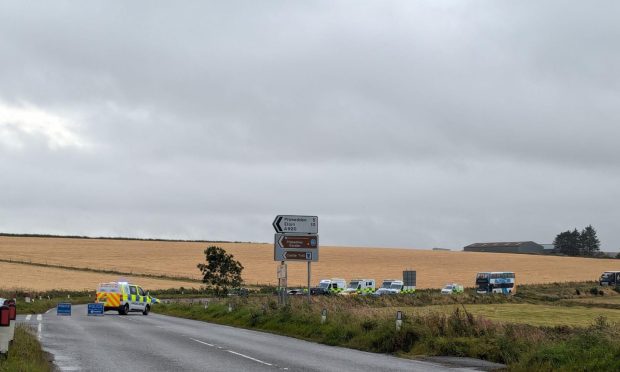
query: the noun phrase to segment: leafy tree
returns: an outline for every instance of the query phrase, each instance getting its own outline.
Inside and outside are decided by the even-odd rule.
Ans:
[[[212,288],[219,294],[224,294],[228,292],[230,288],[239,287],[243,281],[241,275],[244,268],[240,262],[234,259],[233,255],[228,253],[222,248],[215,246],[210,246],[204,251],[206,258],[206,264],[201,263],[197,265],[203,276],[203,281],[208,288]]]
[[[600,241],[597,236],[596,230],[590,225],[581,231],[580,238],[580,243],[582,251],[582,255],[589,256],[596,256],[600,249]]]

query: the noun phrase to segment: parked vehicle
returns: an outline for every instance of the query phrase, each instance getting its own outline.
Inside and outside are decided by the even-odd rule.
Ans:
[[[121,315],[126,315],[130,312],[142,312],[145,316],[150,312],[152,305],[161,302],[157,299],[150,296],[150,293],[146,292],[139,286],[125,282],[112,282],[108,283],[101,283],[98,287],[96,294],[96,303],[104,303],[104,311],[111,310],[116,310]]]
[[[403,289],[403,285],[404,285],[403,281],[399,280],[395,280],[391,279],[393,280],[384,280],[382,287],[378,289],[375,293],[375,295],[383,295],[400,294]]]
[[[516,292],[515,273],[513,272],[479,272],[476,277],[476,292],[480,294],[493,293],[512,294]]]
[[[607,271],[603,273],[602,274],[599,280],[599,284],[602,286],[615,286],[620,285],[620,271]]]
[[[331,279],[324,279],[320,281],[318,287],[311,288],[311,295],[320,295],[337,294],[345,290],[347,286],[346,280],[339,278],[333,278]]]
[[[354,279],[349,282],[348,288],[340,293],[344,295],[359,294],[371,294],[375,292],[375,279]]]
[[[452,284],[447,284],[442,288],[441,293],[441,294],[450,295],[464,292],[464,290],[463,286],[456,283],[450,283]]]

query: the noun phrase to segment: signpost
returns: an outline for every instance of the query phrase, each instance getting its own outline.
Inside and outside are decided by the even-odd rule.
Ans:
[[[317,262],[319,258],[319,238],[317,234],[305,234],[307,235],[296,234],[276,233],[274,241],[274,261],[280,261],[295,260],[312,261]]]
[[[281,261],[281,267],[284,267],[284,278],[281,277],[280,267],[278,270],[278,276],[279,284],[286,283],[286,261],[303,261],[307,262],[308,276],[308,301],[310,301],[311,271],[311,262],[317,262],[319,258],[318,216],[282,215],[277,215],[272,224],[276,232],[274,239],[274,261]]]
[[[89,303],[87,306],[87,315],[90,316],[103,316],[104,314],[104,304],[102,303]]]
[[[57,316],[71,316],[71,303],[58,303],[57,306]]]
[[[273,222],[273,227],[277,233],[285,233],[318,234],[318,216],[308,216],[286,215],[278,215]]]

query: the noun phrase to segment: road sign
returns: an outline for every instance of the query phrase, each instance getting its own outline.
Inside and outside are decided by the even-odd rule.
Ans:
[[[274,240],[274,261],[281,261],[293,260],[298,261],[318,261],[319,257],[319,245],[318,234],[306,235],[292,234],[276,233]]]
[[[104,304],[102,303],[89,303],[87,306],[87,315],[92,316],[103,316],[104,314]]]
[[[285,260],[294,260],[311,261],[312,259],[312,252],[289,251],[287,251],[289,250],[285,251],[284,252],[284,256]]]
[[[318,216],[307,216],[285,215],[278,215],[273,222],[273,226],[276,232],[279,233],[318,234]]]
[[[71,303],[58,303],[57,306],[57,315],[64,316],[71,316]]]
[[[283,248],[291,248],[314,249],[318,249],[318,237],[316,234],[312,235],[283,235],[283,233],[279,239],[279,245]]]

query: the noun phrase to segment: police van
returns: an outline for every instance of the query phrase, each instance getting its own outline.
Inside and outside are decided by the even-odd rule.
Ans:
[[[144,291],[140,286],[124,282],[111,282],[107,283],[101,283],[98,287],[96,294],[96,303],[104,303],[104,311],[113,310],[118,311],[120,315],[126,315],[130,312],[142,312],[143,315],[148,315],[152,305],[160,302],[157,298],[151,297],[149,293]]]

